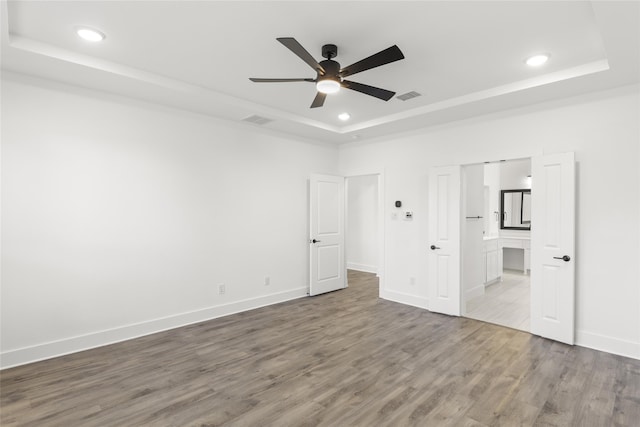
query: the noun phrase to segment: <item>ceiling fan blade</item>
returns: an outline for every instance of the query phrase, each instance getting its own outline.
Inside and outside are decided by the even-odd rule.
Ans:
[[[303,81],[308,82],[315,82],[315,79],[307,78],[249,78],[251,81],[256,82],[299,82]]]
[[[321,92],[318,92],[311,105],[310,108],[313,108],[322,107],[326,98],[326,94]]]
[[[404,59],[404,56],[398,47],[396,45],[379,52],[340,70],[340,76],[345,77],[351,75],[399,60]]]
[[[392,98],[396,94],[394,92],[364,84],[346,80],[342,80],[342,87],[357,91],[371,96],[387,101]]]
[[[311,55],[307,50],[305,50],[295,38],[289,37],[285,37],[283,38],[277,38],[277,40],[289,49],[299,57],[321,75],[325,74],[325,70]]]

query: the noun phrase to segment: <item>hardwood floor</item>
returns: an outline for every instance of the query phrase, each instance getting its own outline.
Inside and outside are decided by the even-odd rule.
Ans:
[[[640,361],[578,347],[567,346],[522,332],[465,318],[453,318],[377,298],[377,282],[373,274],[349,272],[349,289],[271,306],[67,356],[1,371],[1,424],[44,426],[321,426],[518,426],[633,426],[640,418]]]
[[[530,331],[530,276],[524,274],[520,271],[504,270],[502,276],[502,280],[487,286],[484,294],[471,299],[466,303],[466,317],[516,329],[524,331]]]

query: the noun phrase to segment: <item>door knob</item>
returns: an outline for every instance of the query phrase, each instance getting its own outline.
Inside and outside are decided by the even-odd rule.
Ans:
[[[434,245],[431,245],[430,248],[432,250],[441,249],[441,248]]]
[[[565,255],[561,257],[553,257],[554,259],[558,259],[562,260],[566,262],[570,261],[572,259],[567,255]]]
[[[318,240],[314,239],[309,242],[311,243],[317,243],[322,241],[320,240]]]

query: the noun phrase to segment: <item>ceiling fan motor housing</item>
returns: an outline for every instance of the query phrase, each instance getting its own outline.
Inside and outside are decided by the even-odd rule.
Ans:
[[[324,60],[319,63],[325,71],[323,75],[318,74],[318,78],[323,77],[328,78],[326,77],[331,77],[337,79],[340,69],[340,65],[338,62],[331,60]]]

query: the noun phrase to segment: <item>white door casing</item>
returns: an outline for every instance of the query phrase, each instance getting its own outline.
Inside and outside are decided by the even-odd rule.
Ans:
[[[309,295],[312,296],[332,291],[346,287],[345,252],[345,230],[344,226],[345,214],[345,208],[344,177],[327,175],[311,174],[310,179],[310,278]]]
[[[531,257],[531,333],[569,344],[574,344],[575,325],[575,172],[574,153],[561,153],[532,158],[532,166]]]
[[[461,307],[460,298],[461,291],[460,268],[460,219],[461,187],[461,169],[460,165],[431,168],[429,176],[429,203],[428,294],[428,306],[430,311],[459,316]]]

